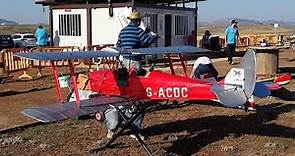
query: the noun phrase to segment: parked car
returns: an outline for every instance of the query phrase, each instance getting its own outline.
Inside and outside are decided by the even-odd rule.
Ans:
[[[20,34],[22,33],[16,33],[18,34],[14,34],[13,33],[12,38],[14,42],[15,47],[18,48],[30,48],[38,46],[36,44],[36,36],[35,38],[34,34],[28,33]]]
[[[3,67],[4,66],[3,57],[2,53],[1,52],[2,50],[8,48],[12,48],[14,47],[14,43],[11,36],[9,35],[0,35],[0,67]]]
[[[6,48],[13,48],[14,47],[14,43],[12,37],[9,35],[0,35],[0,51]]]

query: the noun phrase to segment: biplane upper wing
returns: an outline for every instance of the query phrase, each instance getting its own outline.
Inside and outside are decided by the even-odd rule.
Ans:
[[[133,54],[153,55],[160,54],[187,54],[204,53],[209,52],[209,50],[196,47],[192,46],[171,46],[169,47],[160,47],[144,48],[134,49],[126,50],[129,52]]]
[[[49,61],[74,60],[72,59],[86,59],[97,58],[112,57],[119,56],[119,51],[115,52],[114,50],[101,50],[99,51],[84,51],[62,52],[35,52],[21,53],[17,53],[15,54],[16,56],[32,60]],[[168,47],[160,47],[146,48],[132,49],[128,49],[127,52],[129,54],[139,54],[145,55],[166,54],[189,54],[202,53],[209,52],[209,50],[195,47],[191,46],[172,46]]]
[[[110,51],[75,51],[71,52],[35,52],[21,53],[17,53],[15,54],[16,56],[32,60],[49,61],[56,61],[67,60],[80,59],[84,59],[99,58],[112,57],[119,56],[119,53],[115,53]]]
[[[75,102],[68,102],[61,104],[57,104],[44,106],[29,108],[22,111],[23,114],[27,116],[37,120],[41,122],[47,123],[51,122],[60,121],[70,118],[76,117],[78,116],[82,116],[98,112],[103,112],[108,109],[111,108],[111,105],[128,105],[132,104],[130,99],[119,97],[97,96],[99,97],[95,97],[81,101],[81,103],[80,107],[77,106]]]

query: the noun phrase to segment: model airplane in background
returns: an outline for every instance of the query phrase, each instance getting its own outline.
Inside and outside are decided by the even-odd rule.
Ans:
[[[120,53],[108,50],[75,52],[65,52],[57,53],[43,52],[17,53],[16,56],[32,60],[46,61],[50,61],[52,66],[56,85],[57,93],[60,104],[36,107],[26,109],[21,113],[44,123],[59,121],[78,116],[83,116],[89,114],[96,114],[97,119],[102,118],[104,111],[114,107],[125,121],[121,126],[122,128],[103,148],[95,150],[100,150],[109,146],[117,137],[121,135],[126,128],[133,129],[133,121],[152,105],[151,102],[156,101],[170,100],[189,101],[207,101],[217,101],[227,107],[233,107],[242,106],[248,102],[252,95],[256,84],[256,59],[255,52],[251,50],[245,53],[241,64],[241,68],[232,68],[223,80],[219,82],[210,80],[192,79],[188,77],[184,56],[200,52],[204,52],[207,50],[189,46],[173,46],[171,47],[143,48],[127,50],[132,55],[166,55],[171,69],[171,74],[160,71],[151,71],[142,76],[138,76],[135,71],[129,71],[125,68],[114,70],[101,70],[89,72],[89,76],[90,91],[97,96],[84,100],[80,100],[79,92],[73,67],[72,60],[79,59],[118,57]],[[68,60],[69,64],[72,83],[75,95],[75,102],[64,102],[62,98],[60,89],[55,61],[60,61]],[[184,71],[184,76],[176,75],[170,57],[171,54],[180,56],[180,60]],[[124,105],[129,107],[136,108],[138,111],[128,118],[124,114],[117,106]],[[135,131],[133,131],[138,140],[144,148],[148,155],[152,154]]]

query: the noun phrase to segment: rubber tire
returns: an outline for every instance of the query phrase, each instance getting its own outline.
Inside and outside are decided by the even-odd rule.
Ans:
[[[104,113],[100,112],[96,112],[95,115],[95,119],[99,122],[103,122],[105,118]]]

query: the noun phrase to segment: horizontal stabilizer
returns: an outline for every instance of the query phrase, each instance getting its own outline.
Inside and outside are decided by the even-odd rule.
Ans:
[[[264,82],[257,82],[255,86],[255,88],[253,94],[255,96],[261,98],[265,98],[270,95],[271,95],[271,91],[268,87],[267,84],[262,83]]]
[[[76,117],[78,116],[82,116],[98,112],[103,112],[108,109],[111,108],[110,105],[127,105],[131,104],[130,100],[118,97],[114,97],[98,96],[100,97],[96,97],[81,101],[81,106],[79,107],[78,108],[75,102],[65,102],[67,103],[57,105],[57,104],[53,105],[49,105],[40,107],[36,107],[23,110],[22,113],[27,116],[42,122],[46,123],[60,121],[70,118]]]

